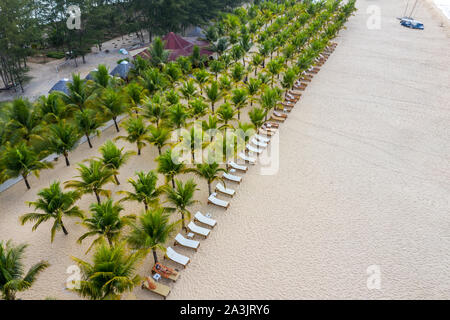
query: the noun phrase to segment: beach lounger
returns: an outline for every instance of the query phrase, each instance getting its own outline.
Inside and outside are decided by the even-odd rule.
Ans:
[[[182,235],[180,233],[175,237],[175,241],[174,246],[177,244],[178,244],[184,247],[193,249],[196,251],[197,251],[200,244],[200,242],[195,240],[187,239]]]
[[[255,164],[256,163],[256,159],[248,156],[244,153],[242,152],[238,154],[239,158],[251,164]]]
[[[290,110],[294,108],[295,105],[287,102],[284,102],[280,105],[282,105],[283,109],[287,109],[288,111],[289,113],[290,111]]]
[[[225,208],[226,210],[229,206],[231,204],[227,201],[226,201],[216,198],[217,193],[214,193],[210,195],[208,199],[208,203],[214,204],[214,205]]]
[[[166,258],[175,262],[181,265],[185,268],[190,261],[191,260],[187,257],[178,253],[170,247],[168,247],[166,251],[164,259],[165,258]]]
[[[286,118],[279,117],[273,114],[272,113],[270,120],[281,122],[281,123],[285,122]]]
[[[262,125],[267,127],[270,128],[279,128],[279,124],[273,122],[267,121]]]
[[[248,143],[246,147],[248,151],[258,154],[260,154],[264,151],[260,149],[254,147],[249,144]]]
[[[211,227],[213,228],[216,226],[217,222],[216,220],[209,218],[205,216],[200,212],[199,211],[195,214],[194,219],[197,221],[201,223]]]
[[[274,111],[273,114],[278,117],[284,118],[286,119],[288,117],[287,114],[277,111]]]
[[[254,137],[253,137],[250,142],[257,146],[258,147],[262,148],[266,148],[268,145],[267,143],[263,142],[262,142],[258,140]]]
[[[204,228],[197,225],[193,222],[191,221],[188,225],[188,229],[192,232],[198,235],[200,235],[206,238],[207,238],[211,231],[210,229]]]
[[[236,176],[228,173],[224,173],[222,177],[227,180],[230,181],[238,183],[241,183],[242,179],[242,177]]]
[[[257,134],[255,134],[254,137],[258,140],[262,142],[269,143],[270,141],[270,139]]]
[[[155,263],[152,269],[152,274],[156,274],[157,273],[162,276],[160,277],[174,281],[174,282],[177,281],[180,276],[180,274],[178,271],[163,265],[161,263],[157,262],[158,263]]]
[[[266,130],[263,128],[261,128],[258,133],[268,136],[272,136],[275,135],[276,131],[273,131],[269,130],[271,131]]]
[[[225,187],[222,183],[218,183],[216,186],[215,190],[225,195],[233,197],[236,191],[232,189],[228,188]]]
[[[247,166],[239,165],[232,161],[231,160],[228,164],[230,167],[236,170],[237,170],[245,172],[249,169],[248,168]]]
[[[303,95],[300,93],[298,93],[292,90],[290,90],[289,89],[288,94],[295,97],[299,98]]]
[[[144,281],[142,283],[141,288],[152,292],[157,294],[161,296],[165,299],[170,293],[170,287],[155,281],[152,277],[146,277]]]
[[[273,127],[268,127],[264,125],[260,128],[266,132],[265,134],[267,135],[271,135],[270,136],[276,133],[277,131],[277,129]],[[268,134],[268,133],[272,133],[273,134]]]

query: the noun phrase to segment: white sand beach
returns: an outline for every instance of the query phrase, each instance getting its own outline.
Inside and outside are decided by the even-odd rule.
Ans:
[[[421,31],[401,27],[396,17],[404,11],[403,1],[382,0],[378,1],[358,0],[358,10],[336,40],[339,44],[280,129],[280,145],[279,172],[274,175],[259,175],[258,165],[244,175],[241,185],[230,185],[238,191],[227,211],[206,206],[207,190],[205,181],[196,179],[201,190],[195,197],[203,202],[193,207],[192,211],[210,212],[218,224],[196,252],[176,247],[177,251],[190,257],[192,261],[173,285],[170,299],[450,299],[450,102],[450,42],[446,30],[434,17],[435,11],[425,3],[415,16],[425,24],[425,30]],[[29,211],[25,201],[34,201],[38,190],[49,185],[53,180],[68,181],[77,174],[75,165],[67,169],[61,159],[53,170],[43,171],[39,180],[31,177],[32,189],[27,192],[21,182],[0,194],[0,239],[31,244],[25,254],[27,265],[45,259],[51,264],[29,291],[17,295],[24,299],[43,299],[50,296],[59,299],[79,299],[77,295],[64,289],[67,277],[66,270],[72,263],[71,256],[88,259],[84,254],[90,243],[76,244],[76,240],[83,232],[83,227],[68,218],[65,223],[70,235],[57,234],[54,243],[50,244],[50,224],[44,224],[31,233],[31,223],[21,227],[18,221],[20,215]],[[112,192],[129,188],[125,182],[137,170],[155,169],[156,148],[146,147],[141,157],[133,157],[119,175],[122,186],[111,186]],[[381,7],[381,30],[368,30],[366,7],[375,4]],[[381,269],[381,290],[368,290],[366,268],[375,264]],[[99,153],[84,144],[69,156],[74,164]],[[137,288],[126,299],[160,299],[151,293]],[[93,142],[95,147],[117,135],[112,126]],[[134,203],[125,203],[125,214],[141,212],[142,208]],[[139,270],[140,275],[149,274],[152,258],[150,254]],[[84,211],[95,198],[85,195],[78,204]],[[119,142],[128,149],[135,149],[130,144]]]

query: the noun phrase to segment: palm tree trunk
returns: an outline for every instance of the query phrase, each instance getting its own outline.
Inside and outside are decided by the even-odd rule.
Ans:
[[[88,142],[89,147],[92,149],[93,147],[91,142],[90,137],[88,133],[86,133],[86,137]]]
[[[175,188],[175,181],[173,176],[172,179],[172,187]]]
[[[113,117],[113,122],[114,120],[115,127],[118,133],[119,131],[120,133],[120,130],[117,123],[117,117]]]
[[[212,103],[211,105],[213,116],[215,112],[214,106],[214,103]]]
[[[158,146],[158,150],[160,157],[162,154],[162,150],[161,146]]]
[[[117,175],[114,175],[115,180],[117,185],[120,185],[120,181],[118,179]]]
[[[94,191],[94,193],[96,197],[98,204],[102,204],[101,203],[100,197],[97,191]]]
[[[26,175],[22,175],[23,178],[25,183],[28,190],[32,189],[31,188]]]
[[[148,211],[148,205],[146,201],[145,200],[143,201],[144,205],[145,211]]]
[[[141,154],[141,149],[138,145],[138,156],[142,155]]]
[[[68,157],[68,154],[66,153],[64,153],[64,155],[67,168],[68,166],[69,168],[70,164]]]
[[[158,259],[157,254],[155,249],[152,249],[153,256],[154,258],[155,264],[158,263]]]
[[[187,229],[185,225],[185,219],[184,214],[185,213],[181,212],[182,220],[182,229],[187,231]]]
[[[64,225],[62,221],[61,222],[61,226],[62,230],[66,236],[67,234],[68,236],[68,232]]]
[[[113,244],[111,239],[110,236],[106,236],[108,243],[110,247],[113,247]]]
[[[209,195],[213,194],[212,193],[211,188],[211,182],[208,182],[208,187]]]

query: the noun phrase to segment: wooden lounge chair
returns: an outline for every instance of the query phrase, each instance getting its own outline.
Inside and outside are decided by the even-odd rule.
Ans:
[[[195,214],[194,219],[195,220],[201,223],[213,228],[217,225],[217,221],[213,219],[209,218],[205,216],[200,212],[199,211]]]
[[[227,201],[226,201],[216,198],[217,193],[214,193],[210,195],[208,199],[208,203],[210,203],[217,206],[227,209],[230,205],[231,204]]]
[[[164,258],[166,259],[166,258],[181,265],[185,268],[190,262],[190,259],[187,257],[178,253],[170,247],[168,247],[165,254]]]
[[[289,90],[288,92],[288,96],[289,95],[293,97],[300,98],[302,95],[302,93],[296,92],[292,90]]]
[[[162,277],[173,281],[177,281],[180,276],[180,273],[175,268],[175,270],[161,264],[162,263],[156,262],[158,263],[155,263],[152,269],[152,273],[153,275],[157,273]]]
[[[265,128],[261,128],[259,131],[259,133],[267,136],[271,136],[275,135],[276,131],[268,130],[263,129]]]
[[[193,249],[196,251],[198,250],[200,243],[199,241],[194,240],[190,239],[186,239],[184,236],[179,233],[175,238],[174,246],[178,244],[184,247],[188,248]]]
[[[284,102],[281,104],[283,108],[286,108],[290,110],[294,108],[295,106],[296,105],[288,102]]]
[[[241,183],[242,179],[242,177],[236,176],[229,173],[223,173],[222,177],[227,180],[232,182]]]
[[[253,137],[250,142],[252,143],[259,148],[265,148],[269,145],[267,143],[260,141],[255,137]]]
[[[279,124],[278,123],[270,122],[272,121],[267,121],[262,125],[267,127],[270,128],[279,128]]]
[[[206,238],[208,237],[211,231],[210,229],[204,228],[197,225],[193,222],[191,221],[187,226],[190,231],[198,235],[200,235]]]
[[[228,166],[236,170],[237,170],[245,172],[249,169],[248,168],[247,166],[239,165],[232,161],[231,160],[228,164]]]
[[[281,123],[285,122],[286,118],[279,117],[273,114],[272,113],[270,120],[281,122]]]
[[[246,149],[251,152],[258,154],[258,155],[262,153],[263,151],[262,149],[256,148],[249,144],[247,144]]]
[[[256,164],[256,159],[248,156],[244,153],[242,152],[238,154],[239,158],[243,160],[248,163],[252,164]]]
[[[236,192],[235,190],[228,188],[225,187],[222,183],[218,183],[215,189],[216,191],[228,196],[233,197]]]
[[[273,113],[275,116],[280,117],[286,119],[288,118],[287,114],[282,112],[276,111],[276,109]]]
[[[168,295],[169,295],[171,290],[170,287],[155,281],[152,277],[146,277],[142,283],[141,288],[150,291],[159,295],[166,299]]]

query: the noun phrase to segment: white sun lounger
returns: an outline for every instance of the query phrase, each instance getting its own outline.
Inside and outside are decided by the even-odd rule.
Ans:
[[[228,162],[229,166],[236,170],[239,170],[245,172],[249,169],[248,168],[247,166],[239,165],[232,161]]]
[[[251,157],[249,157],[244,153],[241,152],[239,155],[239,157],[243,160],[252,164],[255,164],[256,163],[256,159]]]
[[[195,223],[191,221],[188,226],[189,230],[194,233],[205,237],[206,239],[210,233],[211,230],[206,228],[201,227],[195,224]]]
[[[214,205],[222,207],[227,209],[229,207],[230,203],[227,201],[226,201],[216,198],[217,193],[214,193],[210,195],[208,199],[208,203],[214,204]]]
[[[252,152],[259,154],[262,153],[263,150],[256,148],[255,148],[249,144],[246,145],[248,146],[246,146],[249,151]]]
[[[214,228],[217,223],[217,221],[213,219],[207,217],[200,212],[199,211],[195,214],[194,219],[197,221],[201,223],[209,226],[213,228]]]
[[[222,183],[218,183],[216,186],[216,191],[217,191],[221,193],[232,197],[232,195],[233,197],[236,191],[232,189],[228,188],[225,187]]]
[[[175,238],[175,244],[173,245],[179,244],[184,247],[193,249],[197,251],[198,248],[200,244],[200,242],[195,240],[187,239],[182,235],[179,232]]]
[[[267,143],[263,142],[260,141],[255,138],[252,138],[251,142],[258,147],[265,148],[268,146]]]
[[[242,177],[236,176],[228,173],[224,173],[223,175],[223,179],[224,178],[228,180],[233,182],[240,183],[242,181]]]
[[[270,139],[257,134],[255,134],[254,137],[258,140],[265,143],[269,143],[270,141]]]
[[[187,265],[190,261],[191,260],[187,257],[178,253],[170,247],[169,246],[166,250],[165,258],[167,258],[173,261],[186,267]]]

